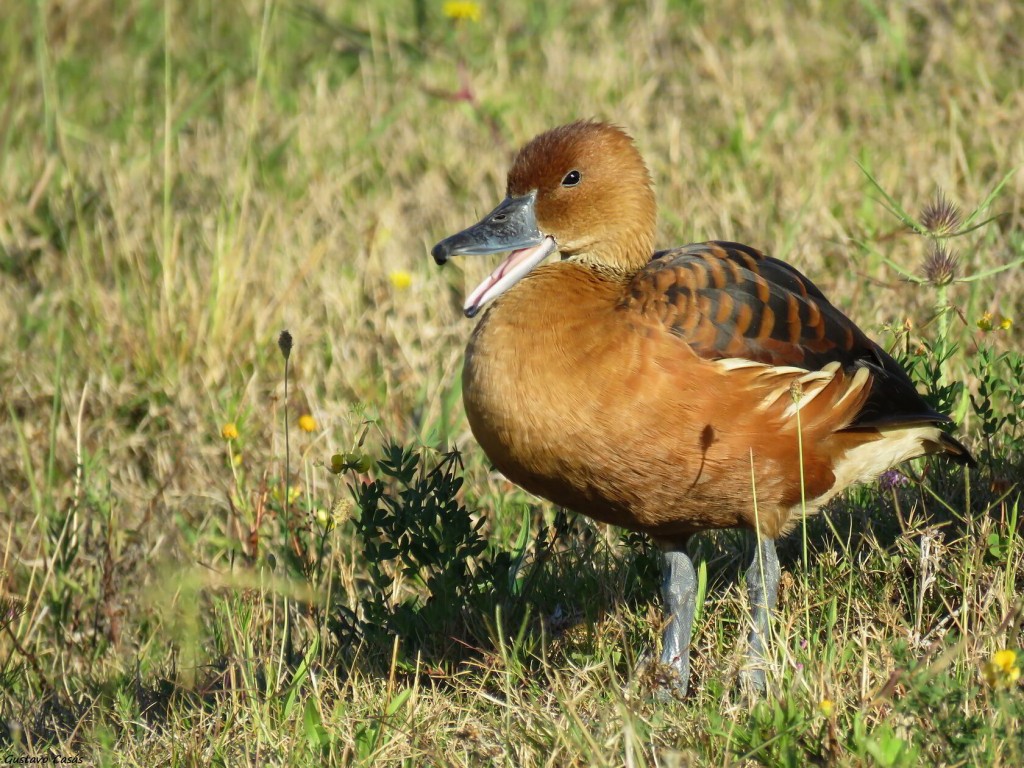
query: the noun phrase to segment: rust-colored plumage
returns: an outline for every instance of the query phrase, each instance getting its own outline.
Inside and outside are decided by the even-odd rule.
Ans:
[[[579,122],[540,135],[519,152],[508,175],[507,199],[478,224],[438,244],[432,252],[439,263],[456,254],[512,252],[466,302],[471,316],[490,303],[468,346],[464,371],[464,403],[473,433],[497,468],[527,490],[591,517],[652,535],[667,549],[665,593],[670,618],[662,660],[675,668],[685,691],[693,570],[683,548],[693,532],[740,526],[755,531],[761,540],[759,573],[748,572],[754,609],[753,656],[759,660],[778,581],[772,540],[788,531],[805,511],[812,511],[854,482],[871,479],[895,464],[926,453],[942,452],[963,463],[972,462],[966,449],[935,425],[947,419],[927,406],[903,370],[795,268],[741,244],[711,241],[652,254],[656,209],[648,173],[630,138],[618,128],[603,123]],[[556,251],[562,261],[540,265]],[[753,683],[763,685],[763,674],[754,673]]]

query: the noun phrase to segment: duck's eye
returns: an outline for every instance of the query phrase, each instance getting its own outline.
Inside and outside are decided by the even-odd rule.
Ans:
[[[577,170],[573,170],[566,174],[561,183],[563,187],[573,187],[579,184],[581,180],[581,173]]]

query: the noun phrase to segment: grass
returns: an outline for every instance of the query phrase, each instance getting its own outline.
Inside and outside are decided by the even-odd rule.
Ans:
[[[1021,649],[1023,558],[1018,531],[1022,469],[1020,326],[1024,321],[1024,282],[1019,268],[968,281],[913,281],[933,246],[886,208],[917,218],[940,191],[986,226],[947,242],[965,279],[1024,257],[1024,49],[1024,15],[1013,2],[801,3],[794,7],[669,1],[636,6],[584,0],[482,6],[479,20],[445,18],[440,2],[305,3],[41,0],[10,5],[0,20],[0,458],[3,615],[0,620],[0,746],[6,757],[79,756],[89,764],[779,765],[1021,765],[1024,702],[1014,660],[996,651]],[[731,532],[701,537],[708,601],[694,632],[694,694],[683,702],[658,702],[635,665],[658,637],[657,561],[648,543],[541,504],[495,475],[469,433],[460,405],[460,357],[472,325],[458,312],[464,292],[487,268],[483,261],[437,271],[427,254],[431,244],[480,216],[500,198],[510,152],[542,129],[588,115],[615,120],[635,134],[658,186],[660,247],[715,237],[749,242],[795,263],[873,336],[906,354],[924,388],[951,407],[982,465],[967,478],[937,462],[912,468],[923,483],[854,489],[785,543],[771,698],[745,702],[734,685],[743,650],[745,538]],[[277,334],[286,327],[294,338],[287,403]]]

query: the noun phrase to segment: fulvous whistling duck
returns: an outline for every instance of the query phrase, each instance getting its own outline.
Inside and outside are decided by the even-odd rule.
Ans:
[[[497,469],[528,491],[592,518],[651,535],[664,551],[663,596],[666,612],[661,661],[678,675],[677,690],[685,694],[689,678],[689,649],[697,586],[694,567],[684,548],[690,536],[702,530],[741,527],[757,533],[756,556],[746,575],[753,618],[746,680],[764,690],[764,654],[770,612],[776,603],[780,572],[774,540],[854,482],[868,481],[897,464],[925,454],[942,453],[962,464],[974,464],[968,450],[936,425],[950,420],[929,407],[896,361],[869,338],[794,267],[742,244],[713,241],[653,252],[656,208],[650,175],[630,136],[614,125],[583,120],[542,133],[519,151],[507,176],[507,197],[477,224],[436,244],[431,253],[439,265],[456,255],[510,253],[466,299],[464,313],[471,318],[488,305],[468,344],[463,373],[463,401],[472,432]],[[556,252],[561,260],[541,265]]]

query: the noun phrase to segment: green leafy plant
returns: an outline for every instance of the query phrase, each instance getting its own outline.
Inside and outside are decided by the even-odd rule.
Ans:
[[[970,362],[970,371],[977,380],[977,394],[970,395],[970,400],[979,422],[979,430],[983,441],[982,458],[984,464],[1000,464],[1020,457],[1024,437],[1021,433],[1021,427],[1024,422],[1024,355],[1017,351],[1009,351],[998,353],[989,345],[982,345]]]
[[[359,483],[353,490],[359,514],[353,523],[370,579],[370,593],[360,601],[361,618],[354,628],[350,617],[347,629],[369,637],[376,648],[391,650],[390,638],[400,638],[403,656],[422,650],[436,656],[443,655],[457,637],[468,634],[471,639],[480,639],[495,608],[508,602],[520,585],[515,577],[528,538],[521,535],[516,552],[500,551],[488,552],[488,543],[481,533],[483,518],[476,519],[457,498],[463,482],[461,457],[455,449],[447,452],[428,470],[421,453],[391,442],[376,463],[380,478]]]
[[[721,722],[717,734],[727,740],[729,751],[737,757],[742,764],[750,760],[766,765],[796,768],[810,764],[820,764],[825,758],[824,730],[814,724],[814,716],[798,698],[785,697],[758,701],[754,704],[745,723],[739,724]]]

